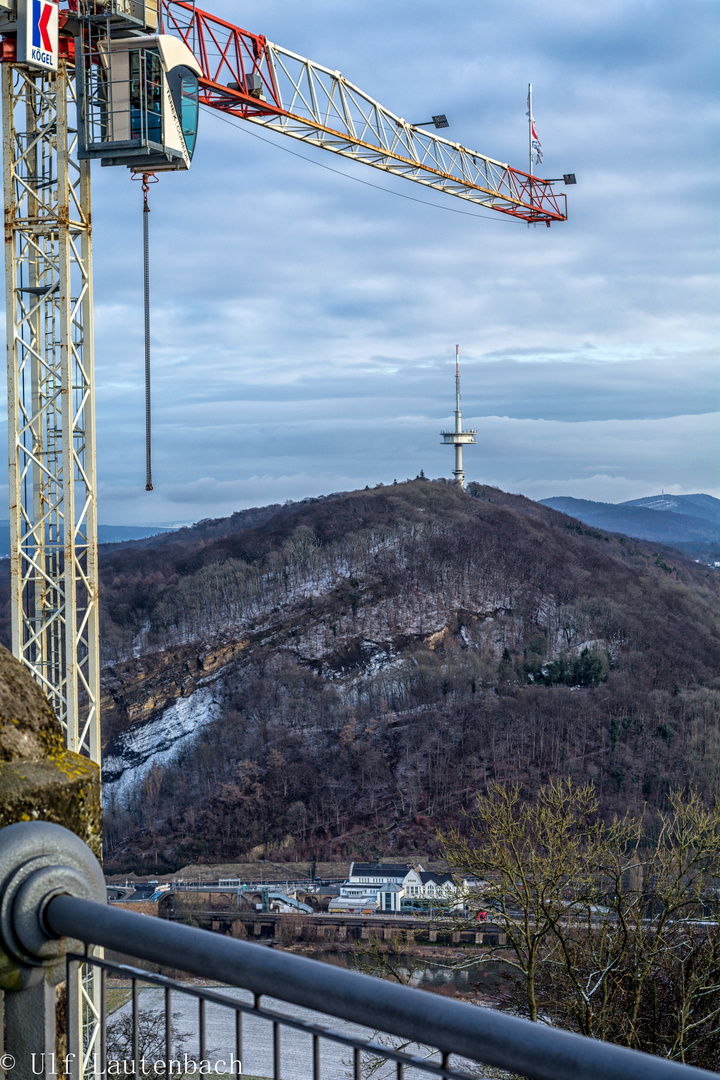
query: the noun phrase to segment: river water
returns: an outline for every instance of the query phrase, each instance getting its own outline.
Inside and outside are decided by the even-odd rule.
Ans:
[[[503,984],[511,970],[508,964],[501,961],[489,961],[481,966],[471,963],[462,967],[450,962],[443,964],[439,960],[420,958],[407,954],[398,957],[399,965],[409,985],[429,987],[435,989],[454,987],[461,994],[477,990],[491,998]],[[351,969],[356,968],[353,953],[337,953],[320,951],[310,954],[313,959]]]
[[[206,1051],[204,1072],[222,1073],[239,1071],[235,1062],[235,1015],[233,1010],[211,1003],[206,1003]],[[243,1019],[242,1073],[254,1077],[273,1077],[273,1030],[270,1022],[254,1014],[244,1013]],[[191,1072],[199,1051],[197,1000],[179,992],[173,992],[171,1005],[176,1036],[172,1057],[184,1063],[186,1054]],[[296,1029],[280,1026],[280,1074],[283,1080],[313,1080],[313,1058],[312,1035]],[[343,1035],[398,1045],[400,1040],[394,1042],[368,1029],[278,1000],[263,997],[262,1006],[280,1014],[309,1022]],[[455,971],[438,963],[422,961],[420,967],[416,958],[407,957],[407,968],[411,983],[439,986],[450,982],[460,990],[470,989],[479,983],[484,991],[487,985],[481,973],[474,969]],[[322,1038],[320,1054],[320,1080],[343,1080],[352,1076],[352,1048]],[[364,1065],[361,1075],[368,1080],[389,1080],[396,1075],[396,1065],[363,1055]],[[140,1007],[142,1012],[161,1012],[164,1004],[164,991],[150,987],[140,989]],[[230,999],[252,1004],[251,993],[235,987],[219,986],[212,989]],[[352,957],[347,954],[317,953],[314,958],[346,967],[353,967]],[[404,1048],[408,1053],[439,1062],[439,1054],[414,1044]],[[108,1025],[115,1026],[130,1013],[129,1001],[111,1015]],[[455,1058],[452,1065],[482,1077],[481,1067]],[[421,1080],[429,1074],[418,1068],[408,1068],[403,1072],[407,1080]],[[122,1055],[131,1058],[129,1046]]]

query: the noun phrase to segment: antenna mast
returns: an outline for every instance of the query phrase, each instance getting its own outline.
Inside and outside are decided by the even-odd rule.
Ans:
[[[467,444],[476,444],[475,436],[477,432],[473,429],[462,430],[462,424],[460,404],[459,345],[456,345],[456,372],[455,376],[456,392],[455,426],[453,432],[441,432],[444,444],[455,445],[455,465],[454,474],[455,482],[460,488],[464,487],[465,475],[462,464],[462,445]]]

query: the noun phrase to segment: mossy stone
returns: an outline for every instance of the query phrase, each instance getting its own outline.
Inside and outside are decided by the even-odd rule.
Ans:
[[[27,670],[4,648],[0,645],[0,828],[20,821],[39,820],[60,824],[74,832],[86,843],[97,857],[101,858],[101,799],[99,767],[87,758],[66,750],[62,728],[46,698]]]

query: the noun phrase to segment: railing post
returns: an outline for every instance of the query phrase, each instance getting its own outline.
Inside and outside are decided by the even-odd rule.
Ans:
[[[80,1080],[82,1072],[82,1021],[80,997],[80,965],[75,961],[70,961],[67,968],[67,1064],[66,1072],[69,1080]]]
[[[13,1080],[36,1080],[37,1076],[51,1077],[62,1071],[61,1063],[56,1062],[56,986],[45,977],[38,982],[24,989],[13,993],[5,992],[6,1054],[6,1075]],[[8,1054],[14,1059],[11,1072]]]
[[[79,981],[76,976],[67,982],[67,1062],[56,1060],[56,987],[65,977],[65,952],[82,949],[80,942],[67,937],[57,937],[45,926],[44,911],[52,899],[64,894],[105,904],[106,890],[101,867],[89,848],[73,833],[59,825],[38,821],[12,824],[0,831],[0,987],[4,990],[6,1030],[5,1058],[6,1074],[13,1080],[28,1080],[39,1075],[49,1078],[69,1072],[76,1079],[82,1071],[82,1040],[80,1020]]]

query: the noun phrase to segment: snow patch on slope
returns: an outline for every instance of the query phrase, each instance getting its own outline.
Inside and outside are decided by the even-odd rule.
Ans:
[[[116,744],[116,752],[103,759],[103,798],[106,803],[123,798],[136,788],[153,765],[163,766],[176,759],[183,748],[195,739],[199,730],[217,717],[220,709],[220,703],[214,699],[212,690],[208,687],[202,687],[186,698],[179,698],[155,720],[138,728],[132,729],[121,735]]]

